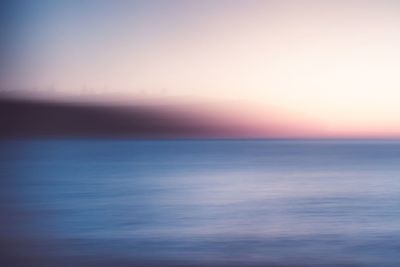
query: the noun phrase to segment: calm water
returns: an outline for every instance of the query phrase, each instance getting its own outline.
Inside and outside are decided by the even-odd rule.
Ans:
[[[400,266],[400,142],[336,141],[93,141],[0,141],[0,218],[1,266],[234,266],[379,266]]]

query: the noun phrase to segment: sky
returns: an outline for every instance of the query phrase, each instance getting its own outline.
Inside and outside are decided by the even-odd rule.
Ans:
[[[17,91],[32,95],[53,95],[57,97],[96,97],[110,99],[119,97],[132,102],[150,98],[159,103],[170,101],[210,105],[209,111],[230,113],[232,118],[260,127],[257,136],[261,136],[264,128],[276,123],[302,137],[400,137],[400,28],[400,3],[396,1],[341,0],[311,1],[294,0],[262,1],[244,0],[240,1],[204,0],[171,1],[85,0],[52,1],[48,0],[17,0],[1,2],[2,41],[0,52],[2,62],[1,91]]]

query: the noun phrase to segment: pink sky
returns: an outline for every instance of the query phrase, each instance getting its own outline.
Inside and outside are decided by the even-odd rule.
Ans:
[[[256,136],[269,136],[272,128],[278,137],[400,137],[400,74],[400,4],[394,1],[188,1],[118,1],[27,1],[25,6],[17,6],[18,26],[15,30],[19,46],[13,46],[7,76],[2,77],[2,88],[21,90],[21,94],[41,96],[55,97],[102,98],[106,100],[124,99],[133,103],[148,101],[159,104],[177,103],[181,105],[203,106],[204,113],[230,117],[248,134]]]

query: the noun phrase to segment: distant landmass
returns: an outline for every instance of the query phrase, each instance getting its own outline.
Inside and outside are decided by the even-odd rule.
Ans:
[[[170,107],[137,105],[127,106],[93,103],[77,103],[55,102],[39,100],[0,97],[0,138],[49,137],[96,137],[153,139],[178,138],[196,138],[219,137],[223,136],[230,130],[214,121],[207,120],[200,115],[189,115]]]

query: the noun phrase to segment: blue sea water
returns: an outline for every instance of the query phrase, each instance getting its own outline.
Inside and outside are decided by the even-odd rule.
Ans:
[[[0,256],[1,266],[290,266],[400,266],[400,141],[307,141],[301,140],[203,141],[55,140],[0,141]]]

